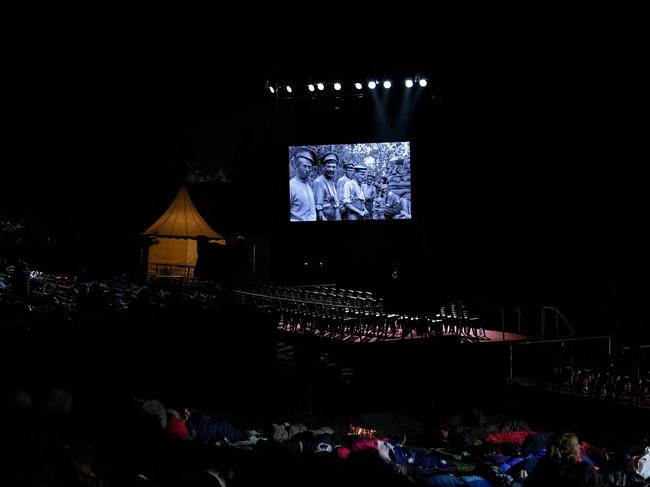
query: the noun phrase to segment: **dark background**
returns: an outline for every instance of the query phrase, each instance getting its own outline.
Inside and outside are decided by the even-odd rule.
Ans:
[[[646,325],[644,304],[648,289],[647,225],[642,146],[645,78],[632,41],[586,38],[554,43],[510,41],[501,45],[479,42],[427,50],[427,54],[379,54],[350,49],[308,56],[265,50],[234,53],[222,41],[166,39],[128,35],[110,37],[6,37],[4,45],[3,169],[0,215],[10,219],[24,218],[33,233],[32,242],[21,250],[37,264],[71,270],[83,263],[95,275],[137,271],[140,261],[139,234],[167,208],[183,180],[188,161],[215,172],[222,168],[230,182],[189,183],[192,199],[210,225],[221,234],[263,239],[268,242],[268,274],[262,277],[277,282],[302,283],[325,282],[375,289],[413,306],[459,296],[498,302],[558,305],[585,327],[627,326],[635,332]],[[354,225],[289,225],[286,221],[286,157],[287,145],[381,141],[411,140],[415,220],[407,222],[370,222]],[[379,125],[371,98],[277,99],[263,89],[267,79],[303,83],[312,78],[390,77],[394,82],[413,72],[426,74],[431,84],[406,118],[397,113],[401,88],[389,96],[386,126]]]

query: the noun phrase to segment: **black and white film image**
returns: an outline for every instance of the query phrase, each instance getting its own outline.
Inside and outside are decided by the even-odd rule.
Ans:
[[[310,221],[377,220],[394,220],[411,219],[411,163],[409,142],[374,143],[304,146],[289,146],[289,214],[291,222]]]

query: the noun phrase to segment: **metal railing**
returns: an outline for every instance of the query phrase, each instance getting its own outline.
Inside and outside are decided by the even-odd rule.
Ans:
[[[511,342],[508,346],[508,383],[512,385],[514,378],[515,361],[514,358],[514,351],[518,348],[526,346],[531,346],[523,356],[529,361],[538,359],[531,349],[533,348],[541,352],[539,354],[547,357],[553,354],[565,355],[562,359],[563,363],[573,371],[577,359],[575,356],[577,351],[574,348],[574,344],[580,345],[595,341],[601,341],[606,342],[606,353],[609,358],[612,354],[612,335],[604,335],[602,336],[576,338],[523,340],[521,341]],[[557,347],[554,351],[553,347]]]
[[[176,285],[177,286],[183,286],[194,280],[194,266],[157,263],[149,263],[147,269],[147,280],[151,283]]]
[[[553,338],[557,339],[565,337],[561,331],[568,331],[568,338],[572,338],[576,336],[576,331],[559,309],[554,306],[531,306],[519,307],[514,310],[517,315],[517,331],[521,334],[528,334],[542,338]],[[522,331],[522,318],[525,311],[535,311],[539,312],[539,334],[529,333],[524,333],[525,330]],[[548,337],[549,313],[552,313],[551,319],[554,319],[554,336]],[[561,330],[561,325],[564,326],[564,330]]]

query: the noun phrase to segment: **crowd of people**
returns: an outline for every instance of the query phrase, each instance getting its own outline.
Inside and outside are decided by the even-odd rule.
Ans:
[[[386,220],[391,219],[411,219],[410,162],[400,158],[389,161],[384,173],[374,174],[364,165],[341,161],[339,155],[334,152],[327,152],[320,155],[312,148],[302,148],[296,152],[293,159],[296,174],[289,180],[290,196],[290,221]],[[314,166],[322,165],[320,173],[311,183],[310,179]],[[403,181],[407,181],[405,189]],[[341,176],[336,178],[341,171]]]
[[[2,390],[0,408],[11,419],[3,435],[6,466],[0,473],[0,485],[59,487],[63,485],[96,486],[186,487],[264,485],[348,485],[518,487],[648,487],[650,483],[650,454],[646,424],[633,431],[620,430],[606,445],[587,443],[581,435],[562,427],[558,428],[476,408],[462,410],[450,415],[431,409],[420,418],[392,411],[337,415],[325,419],[306,412],[283,413],[282,419],[265,420],[265,414],[206,413],[194,408],[168,408],[159,399],[129,398],[119,389],[95,402],[81,391],[73,392],[60,388],[37,390]],[[259,429],[246,430],[242,427],[254,425]],[[225,414],[232,418],[234,424],[221,416]]]

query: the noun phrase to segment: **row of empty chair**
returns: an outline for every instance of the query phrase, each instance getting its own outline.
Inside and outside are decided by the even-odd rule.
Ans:
[[[274,286],[264,285],[241,291],[242,296],[249,296],[243,301],[247,304],[266,304],[271,302],[285,300],[296,301],[300,301],[308,303],[319,303],[325,305],[371,309],[378,311],[383,311],[384,307],[384,303],[382,298],[374,297],[372,293],[367,291],[340,289],[325,287],[308,287],[310,288]]]
[[[276,314],[278,327],[287,331],[341,339],[360,338],[388,338],[414,336],[424,337],[451,334],[468,337],[485,338],[485,332],[478,324],[477,320],[461,302],[454,302],[442,306],[439,312],[419,313],[414,315],[389,313],[385,311],[383,300],[366,291],[314,287],[304,288],[273,286],[258,286],[251,289],[237,291],[240,303],[257,307]]]

